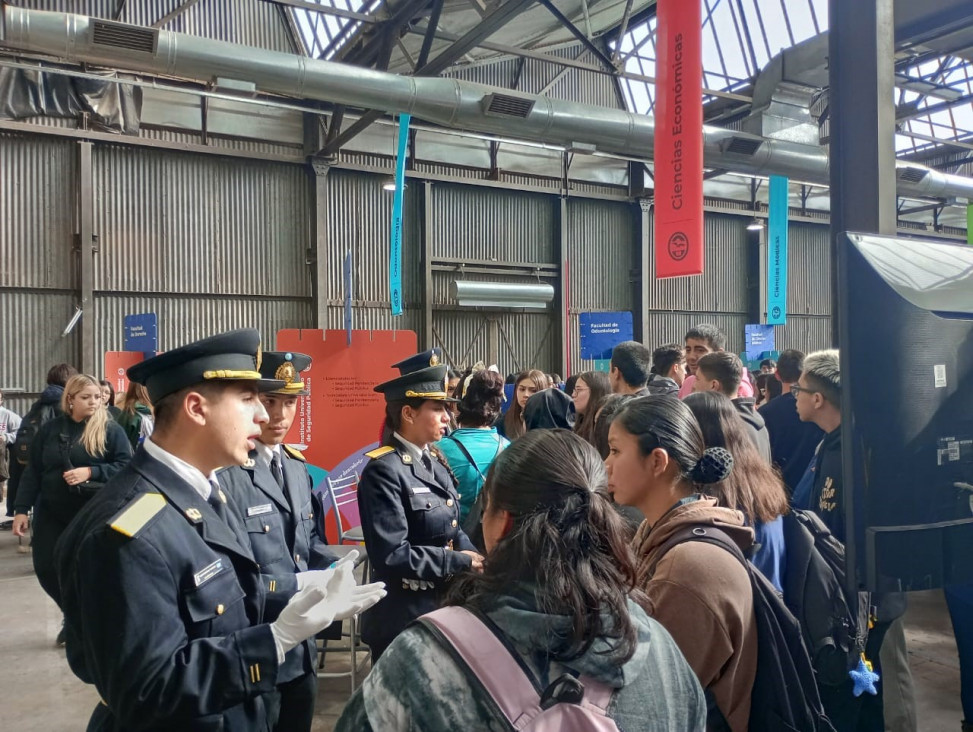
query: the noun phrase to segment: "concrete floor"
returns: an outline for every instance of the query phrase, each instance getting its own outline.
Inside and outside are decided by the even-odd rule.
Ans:
[[[98,699],[95,690],[74,678],[66,663],[63,650],[53,645],[62,620],[56,606],[41,590],[33,574],[30,555],[17,553],[17,539],[8,532],[0,532],[0,621],[5,632],[0,633],[0,709],[4,729],[20,732],[72,732],[85,729],[87,720]],[[958,661],[949,618],[941,591],[914,593],[911,597],[906,627],[911,663],[916,685],[919,728],[920,732],[958,732],[962,715],[960,703]],[[321,679],[319,683],[319,694],[313,731],[328,732],[332,729],[349,695],[348,679]],[[326,670],[347,669],[348,655],[330,654]]]

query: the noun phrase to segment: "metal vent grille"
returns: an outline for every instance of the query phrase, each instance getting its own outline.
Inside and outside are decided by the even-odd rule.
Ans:
[[[92,44],[146,53],[154,53],[156,49],[157,30],[98,20],[93,20],[93,27]]]
[[[897,179],[902,182],[915,184],[920,182],[928,175],[929,171],[918,168],[910,167],[905,168],[901,168],[897,170]]]
[[[484,113],[490,115],[525,119],[530,113],[534,105],[534,100],[513,96],[493,93],[485,96],[483,102]]]
[[[753,156],[763,143],[763,140],[741,137],[733,137],[723,144],[723,152],[726,153],[744,156]]]

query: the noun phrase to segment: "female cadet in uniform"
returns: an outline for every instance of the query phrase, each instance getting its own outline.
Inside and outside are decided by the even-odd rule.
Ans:
[[[362,638],[370,647],[375,661],[396,636],[416,617],[437,608],[447,579],[460,571],[482,569],[482,558],[459,525],[459,498],[450,472],[428,448],[443,437],[450,418],[447,393],[447,366],[439,365],[408,373],[374,388],[386,398],[386,445],[367,454],[370,460],[363,471],[359,485],[358,496],[363,533],[374,579],[385,581],[389,595],[362,616]]]

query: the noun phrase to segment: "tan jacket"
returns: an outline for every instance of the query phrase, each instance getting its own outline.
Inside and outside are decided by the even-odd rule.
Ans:
[[[733,732],[746,732],[757,663],[757,636],[751,584],[747,572],[737,559],[723,548],[700,542],[683,542],[660,557],[659,549],[674,532],[687,525],[712,525],[724,530],[744,550],[753,544],[753,530],[744,526],[741,512],[716,506],[715,499],[705,497],[672,509],[653,526],[643,522],[632,542],[638,561],[639,586],[645,590],[648,600],[645,610],[669,631],[705,689],[709,690]]]

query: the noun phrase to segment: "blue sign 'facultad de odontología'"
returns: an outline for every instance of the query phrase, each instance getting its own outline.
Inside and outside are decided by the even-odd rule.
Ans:
[[[605,312],[579,313],[580,347],[580,354],[582,359],[606,359],[611,357],[611,352],[615,345],[625,341],[632,340],[634,335],[632,313],[628,311],[621,312]]]

